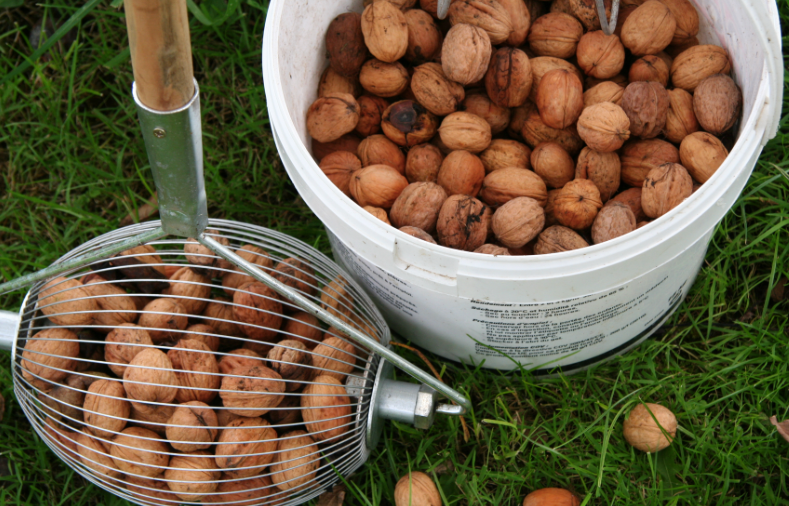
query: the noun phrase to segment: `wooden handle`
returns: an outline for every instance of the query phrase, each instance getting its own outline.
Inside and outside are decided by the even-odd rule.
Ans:
[[[134,76],[138,97],[143,104],[152,109],[162,111],[175,110],[185,105],[194,96],[193,68],[186,0],[124,0],[124,3]]]

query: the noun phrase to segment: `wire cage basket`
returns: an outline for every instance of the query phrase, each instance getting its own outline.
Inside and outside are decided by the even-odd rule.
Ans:
[[[16,397],[38,434],[59,457],[94,484],[137,504],[299,504],[311,499],[365,462],[374,435],[367,434],[379,357],[318,320],[192,240],[168,238],[152,242],[35,285],[25,298],[12,362]],[[390,338],[387,326],[367,295],[328,258],[300,241],[265,228],[223,220],[210,220],[206,233],[321,306],[386,345]],[[157,227],[158,221],[124,228],[99,237],[63,256],[63,261]]]

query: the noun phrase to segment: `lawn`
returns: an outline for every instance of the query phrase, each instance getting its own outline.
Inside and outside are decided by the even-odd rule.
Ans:
[[[442,419],[427,433],[396,423],[387,423],[382,440],[367,464],[348,481],[347,505],[392,504],[394,483],[409,469],[425,470],[436,478],[446,504],[516,506],[531,489],[554,486],[573,489],[587,505],[772,505],[789,503],[789,447],[768,420],[771,415],[789,419],[789,287],[784,288],[789,269],[789,119],[784,114],[780,134],[767,145],[744,192],[717,229],[694,287],[675,315],[654,336],[629,354],[574,376],[537,381],[526,370],[507,373],[478,370],[430,356],[447,381],[470,395],[476,407],[467,415],[468,441],[458,419]],[[153,183],[129,90],[132,77],[122,11],[106,2],[88,1],[93,8],[58,44],[0,87],[0,279],[7,280],[44,267],[75,246],[115,228],[150,199]],[[211,216],[252,222],[288,233],[328,253],[328,242],[321,224],[299,198],[279,161],[270,133],[259,58],[267,2],[248,0],[220,25],[206,25],[192,17],[192,40],[196,74],[202,93],[206,182]],[[14,398],[8,353],[0,353],[0,390],[6,402],[0,429],[0,505],[118,505],[127,503],[91,485],[60,462],[34,434]],[[30,59],[35,29],[43,19],[56,21],[50,32],[82,7],[83,2],[55,2],[0,9],[0,79]],[[658,402],[674,410],[679,420],[678,439],[669,449],[650,456],[634,450],[623,440],[621,427],[625,414],[638,402]],[[22,294],[0,295],[0,309],[18,309]],[[789,29],[789,1],[779,0],[783,29]],[[418,356],[403,352],[412,362],[421,363]]]

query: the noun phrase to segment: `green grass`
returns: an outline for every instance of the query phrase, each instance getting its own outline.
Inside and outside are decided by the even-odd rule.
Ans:
[[[466,418],[472,437],[466,442],[458,419],[442,419],[427,433],[396,423],[387,423],[384,436],[365,467],[349,480],[348,505],[391,504],[394,484],[410,467],[434,474],[447,504],[518,505],[530,490],[550,486],[568,487],[583,497],[583,504],[652,505],[772,505],[789,503],[789,448],[770,424],[767,417],[789,418],[789,301],[769,298],[774,285],[789,274],[789,118],[784,115],[779,136],[768,144],[744,193],[717,229],[704,265],[688,298],[658,334],[631,353],[576,376],[537,381],[524,371],[504,373],[472,369],[431,357],[444,371],[445,380],[470,394],[476,407]],[[9,279],[45,266],[78,244],[117,227],[121,218],[148,201],[153,183],[129,93],[131,77],[122,12],[103,2],[73,30],[73,44],[63,44],[0,88],[0,278]],[[206,27],[192,19],[192,39],[203,108],[205,167],[211,215],[256,223],[287,232],[327,252],[328,243],[321,225],[296,194],[278,160],[270,134],[260,68],[260,48],[266,8],[249,1],[220,27]],[[126,503],[92,486],[61,463],[33,433],[13,395],[8,354],[0,355],[0,390],[6,399],[6,415],[0,426],[0,504],[117,505]],[[633,450],[621,437],[623,416],[640,400],[669,406],[679,418],[679,437],[670,449],[651,456]],[[19,66],[32,51],[28,42],[31,26],[43,16],[65,20],[82,5],[56,3],[0,10],[0,76]],[[0,296],[0,308],[18,308],[20,294]],[[780,0],[782,26],[789,29],[789,2]]]

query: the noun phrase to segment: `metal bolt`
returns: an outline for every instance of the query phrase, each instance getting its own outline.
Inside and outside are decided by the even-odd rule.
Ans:
[[[155,137],[160,138],[160,139],[165,137],[166,133],[164,129],[159,127],[155,127],[157,128],[154,128],[153,133]]]

